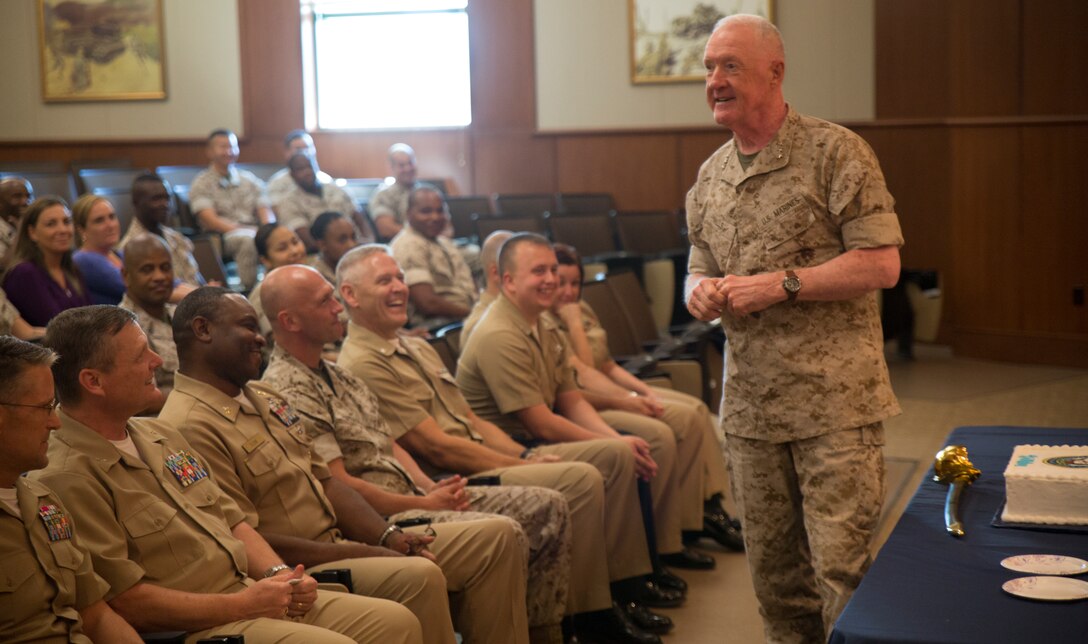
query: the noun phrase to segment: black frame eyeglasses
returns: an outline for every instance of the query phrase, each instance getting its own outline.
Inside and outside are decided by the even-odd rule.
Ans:
[[[55,397],[50,403],[42,404],[28,404],[18,403],[0,402],[0,405],[7,406],[33,408],[43,410],[50,414],[55,413],[61,402]]]

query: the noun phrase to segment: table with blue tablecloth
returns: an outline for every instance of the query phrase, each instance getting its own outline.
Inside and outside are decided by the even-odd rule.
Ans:
[[[1004,472],[1014,447],[1021,444],[1088,445],[1088,429],[997,427],[961,427],[951,433],[946,444],[966,445],[971,462],[983,472],[980,478],[964,490],[960,502],[960,517],[967,535],[955,539],[945,531],[943,510],[948,487],[932,481],[932,467],[833,629],[831,644],[901,643],[971,644],[1016,643],[1088,643],[1088,601],[1046,602],[1023,599],[1005,593],[1000,586],[1010,579],[1028,575],[1003,568],[999,563],[1008,556],[1028,554],[1058,554],[1088,559],[1088,532],[1033,530],[992,526],[995,514],[1005,501]]]

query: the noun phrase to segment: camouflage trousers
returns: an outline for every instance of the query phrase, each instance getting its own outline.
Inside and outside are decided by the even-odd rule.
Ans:
[[[881,422],[798,441],[778,443],[725,435],[725,449],[736,502],[742,523],[748,561],[763,620],[767,643],[825,643],[834,623],[871,563],[870,547],[879,519],[885,491],[883,453],[884,432]]]
[[[471,503],[471,512],[411,510],[390,517],[390,521],[426,516],[436,523],[465,521],[502,515],[517,522],[520,526],[519,537],[526,541],[521,545],[528,553],[527,613],[530,627],[554,625],[561,622],[567,606],[571,566],[572,531],[568,504],[561,493],[545,488],[533,486],[473,486],[465,488]]]

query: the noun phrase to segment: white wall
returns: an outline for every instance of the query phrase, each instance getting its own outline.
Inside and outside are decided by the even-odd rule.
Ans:
[[[87,140],[138,140],[202,138],[215,127],[228,127],[241,133],[243,122],[238,13],[236,0],[164,0],[164,16],[167,99],[155,101],[69,103],[43,103],[41,88],[37,2],[33,0],[3,0],[0,4],[0,60],[5,61],[3,98],[0,102],[0,140],[10,141]]]
[[[628,0],[538,0],[534,1],[537,128],[542,131],[611,130],[713,126],[701,82],[645,85],[633,85],[630,81]],[[787,67],[784,90],[787,100],[802,112],[834,121],[871,120],[875,115],[874,42],[874,0],[774,0],[774,17],[786,43]]]

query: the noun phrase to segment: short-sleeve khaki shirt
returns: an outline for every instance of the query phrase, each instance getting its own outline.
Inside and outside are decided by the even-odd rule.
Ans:
[[[175,386],[159,417],[179,428],[210,463],[216,479],[246,515],[247,522],[265,532],[327,542],[340,540],[335,511],[324,493],[320,480],[332,476],[324,462],[314,451],[299,414],[283,395],[262,383],[252,382],[243,389],[246,405],[208,384],[178,373]]]
[[[430,284],[438,296],[453,303],[470,309],[477,299],[477,290],[471,271],[455,244],[442,235],[432,241],[408,225],[390,243],[393,255],[405,274],[405,282],[409,287],[421,284]],[[410,306],[410,325],[433,325],[435,320],[425,316]]]
[[[128,421],[127,431],[142,458],[138,459],[121,451],[96,432],[61,412],[61,428],[52,434],[48,451],[50,465],[29,475],[54,490],[74,516],[82,540],[92,558],[94,569],[110,586],[105,598],[109,600],[141,582],[193,593],[237,593],[251,583],[247,575],[248,563],[244,544],[233,536],[231,528],[245,519],[238,507],[215,482],[208,461],[175,430],[160,420],[139,418]]]
[[[466,344],[470,335],[497,297],[498,296],[484,290],[479,293],[479,298],[466,318],[463,323],[460,339],[462,346]]]
[[[93,572],[91,556],[80,540],[74,519],[57,495],[41,482],[20,477],[15,484],[19,512],[15,515],[6,504],[0,504],[0,561],[4,562],[0,576],[0,639],[11,641],[18,635],[18,641],[58,641],[90,644],[90,639],[83,634],[79,612],[103,598],[108,588],[106,582]]]
[[[607,333],[601,324],[595,312],[587,302],[583,300],[579,302],[581,312],[582,326],[592,353],[594,369],[600,370],[612,360],[607,341]],[[553,316],[557,324],[570,342],[570,333],[564,321],[558,316]]]
[[[377,399],[364,382],[337,365],[322,360],[322,367],[329,380],[310,369],[277,345],[263,378],[290,398],[303,419],[303,424],[314,439],[314,447],[328,462],[342,457],[345,470],[350,474],[398,494],[422,493],[415,485],[410,475],[394,458],[392,446],[397,436],[379,415]]]
[[[774,139],[761,150],[746,170],[740,163],[731,140],[705,161],[688,196],[686,208],[691,245],[689,272],[712,276],[758,274],[820,265],[852,249],[902,245],[903,241],[893,203],[874,153],[859,136],[839,126],[790,111]],[[781,302],[754,316],[721,318],[728,340],[722,421],[726,432],[748,438],[781,442],[797,440],[876,422],[899,412],[883,356],[883,341],[875,293],[846,300]]]
[[[456,380],[462,393],[477,416],[495,424],[520,442],[532,441],[533,437],[514,412],[540,404],[553,408],[559,394],[578,388],[569,364],[569,347],[560,329],[545,315],[534,329],[509,299],[501,294],[489,308],[462,349]]]
[[[194,214],[210,208],[221,218],[237,225],[256,227],[259,223],[256,210],[261,207],[268,207],[269,203],[265,195],[263,182],[251,172],[231,167],[228,176],[219,175],[214,168],[210,167],[196,176],[190,186],[189,196],[191,209]]]

